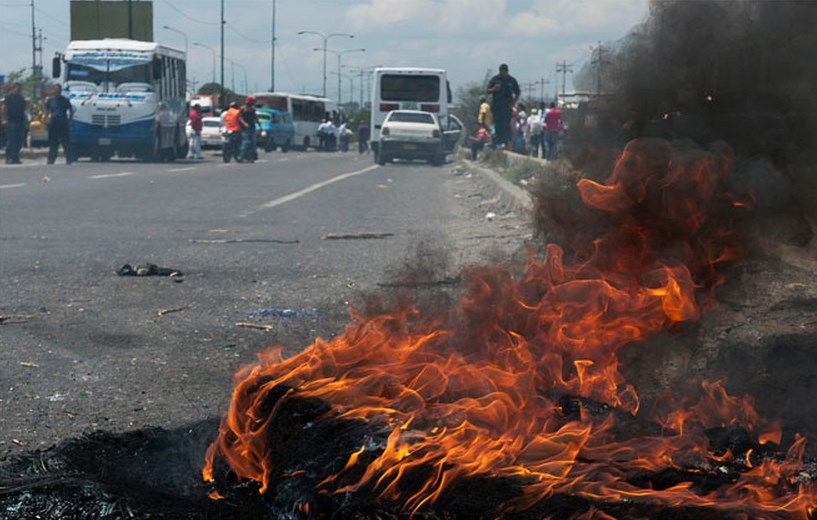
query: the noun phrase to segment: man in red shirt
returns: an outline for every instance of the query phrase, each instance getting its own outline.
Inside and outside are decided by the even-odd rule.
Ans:
[[[192,133],[190,141],[190,147],[188,155],[188,158],[202,159],[201,148],[201,134],[203,126],[202,116],[201,115],[199,105],[195,104],[190,111],[189,118]]]
[[[550,108],[546,111],[545,118],[545,142],[547,147],[546,154],[546,158],[549,160],[555,158],[555,150],[559,135],[563,128],[563,124],[561,111],[557,108],[555,103],[551,101]]]

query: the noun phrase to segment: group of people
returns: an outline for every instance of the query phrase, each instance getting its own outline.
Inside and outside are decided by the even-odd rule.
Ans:
[[[256,110],[256,99],[252,96],[247,96],[243,105],[239,106],[238,102],[231,102],[227,109],[221,113],[221,125],[227,134],[227,138],[230,142],[240,136],[238,148],[238,162],[254,162],[257,158],[257,148],[256,125],[260,123]],[[203,124],[201,109],[197,103],[190,108],[189,119],[191,131],[189,142],[188,159],[202,159],[201,146],[201,135]]]
[[[57,84],[53,88],[52,93],[46,100],[44,108],[49,147],[48,164],[54,164],[58,154],[59,146],[62,146],[67,165],[73,161],[70,144],[70,123],[73,116],[73,109],[70,102],[62,93],[61,85]],[[4,100],[2,108],[2,122],[5,126],[7,136],[5,160],[6,164],[21,164],[20,154],[28,128],[27,103],[21,92],[22,88],[20,84],[14,84],[11,90]]]
[[[508,149],[518,153],[540,157],[551,160],[555,157],[559,137],[564,128],[561,110],[552,101],[547,107],[545,102],[540,102],[538,107],[533,107],[528,115],[525,106],[518,101],[521,93],[517,80],[509,74],[508,64],[500,64],[499,73],[491,78],[486,88],[486,93],[492,96],[490,104],[485,96],[481,96],[477,119],[477,129],[474,135],[470,137],[472,159],[476,160],[478,151],[489,145],[501,149]]]
[[[350,139],[355,133],[349,128],[348,122],[344,120],[337,126],[331,119],[327,118],[318,127],[317,131],[319,142],[319,149],[327,151],[337,150],[343,152],[348,151]],[[358,125],[357,131],[358,143],[358,153],[363,154],[369,152],[368,141],[370,134],[369,127],[365,120],[361,120]]]

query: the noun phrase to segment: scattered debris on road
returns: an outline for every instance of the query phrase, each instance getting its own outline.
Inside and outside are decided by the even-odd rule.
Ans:
[[[28,314],[11,314],[9,315],[0,315],[0,323],[23,323],[37,316]]]
[[[296,239],[292,240],[280,239],[191,239],[190,243],[215,244],[249,243],[267,243],[290,244],[297,244],[301,242]]]
[[[300,317],[303,313],[295,310],[287,308],[282,309],[272,308],[267,309],[260,309],[246,313],[251,316],[262,317],[274,316],[272,317]]]
[[[236,326],[256,329],[265,331],[269,331],[275,328],[271,325],[265,325],[248,322],[237,322]]]
[[[154,264],[147,263],[137,265],[135,268],[129,264],[125,264],[116,272],[120,276],[162,276],[177,277],[184,276],[182,272],[173,268],[160,267]]]
[[[447,278],[445,279],[410,282],[383,282],[375,284],[379,287],[390,288],[421,287],[448,286],[458,285],[462,281],[458,278]]]
[[[187,309],[190,308],[190,305],[183,305],[185,306],[173,307],[174,308],[159,309],[156,315],[160,317],[170,313],[179,312]]]
[[[323,240],[337,240],[360,239],[381,239],[394,236],[394,233],[382,232],[362,232],[360,233],[331,233],[327,234],[322,237]]]

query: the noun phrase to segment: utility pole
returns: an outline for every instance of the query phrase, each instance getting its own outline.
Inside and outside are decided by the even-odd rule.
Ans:
[[[564,61],[561,63],[556,63],[556,70],[557,74],[561,73],[563,77],[562,78],[562,98],[566,97],[565,96],[566,84],[566,74],[573,72],[572,68],[572,64],[568,64]]]
[[[41,81],[41,75],[37,63],[36,55],[38,50],[42,51],[37,45],[37,38],[35,24],[35,7],[34,0],[31,0],[30,4],[31,10],[31,25],[32,47],[32,75],[34,79],[32,83],[32,99],[38,99],[38,87]]]
[[[550,81],[545,79],[543,76],[540,80],[540,101],[544,101],[545,95],[544,89],[546,84],[550,85]]]
[[[219,104],[222,111],[226,106],[226,102],[224,88],[224,28],[225,24],[224,15],[224,0],[221,0],[221,13],[220,36],[221,43],[220,62],[220,97]]]
[[[275,47],[276,39],[275,35],[276,19],[276,0],[273,0],[272,5],[272,13],[271,36],[271,74],[270,91],[273,92],[275,91]]]
[[[596,51],[597,57],[590,63],[596,66],[597,86],[596,95],[599,96],[602,90],[602,71],[605,65],[610,64],[609,60],[607,60],[602,56],[605,50],[602,46],[600,41],[597,48],[596,46]]]
[[[527,91],[527,99],[529,100],[532,98],[533,94],[532,94],[534,86],[538,84],[538,81],[532,81],[527,83],[526,83],[521,86],[523,90]]]
[[[39,61],[38,70],[40,79],[42,80],[43,74],[42,75],[43,67],[43,42],[45,38],[43,37],[43,33],[42,29],[39,29],[39,34],[38,38],[39,42],[37,49],[39,53]]]

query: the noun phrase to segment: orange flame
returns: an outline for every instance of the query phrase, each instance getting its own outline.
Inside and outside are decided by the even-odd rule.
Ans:
[[[208,451],[203,477],[212,481],[215,458],[224,459],[237,477],[259,481],[261,494],[267,490],[272,475],[283,471],[270,456],[265,434],[283,403],[292,397],[320,399],[332,407],[324,418],[363,420],[391,432],[383,445],[364,445],[350,454],[344,468],[319,483],[320,492],[349,493],[366,487],[414,512],[437,500],[458,480],[470,476],[518,477],[524,480],[524,495],[505,504],[503,512],[525,510],[556,492],[607,502],[637,501],[645,504],[733,509],[758,518],[784,511],[805,518],[817,500],[815,485],[798,477],[805,441],[799,438],[782,462],[767,460],[746,467],[730,485],[704,494],[685,482],[660,491],[632,485],[634,475],[671,469],[699,470],[735,460],[738,455],[711,453],[705,429],[738,424],[764,442],[780,442],[779,425],[765,425],[754,411],[751,400],[730,397],[719,383],[703,383],[703,397],[654,419],[662,432],[622,438],[617,434],[615,414],[566,413],[559,400],[566,395],[606,404],[610,410],[635,415],[640,411],[638,395],[621,374],[617,354],[621,348],[700,317],[702,291],[721,283],[715,268],[737,257],[732,231],[720,226],[717,216],[723,208],[735,208],[733,199],[718,190],[731,167],[730,150],[675,150],[663,141],[636,141],[627,146],[605,185],[584,179],[577,184],[582,200],[607,224],[605,233],[593,239],[591,253],[567,256],[559,246],[548,245],[543,259],[532,258],[520,277],[499,266],[475,269],[459,308],[453,315],[425,320],[417,309],[405,308],[367,319],[355,314],[345,333],[329,341],[319,339],[301,353],[284,360],[280,347],[259,354],[259,363],[239,370],[230,409],[221,424],[219,437]],[[429,478],[408,492],[401,480],[418,468]],[[593,509],[575,518],[605,520],[613,517]]]

